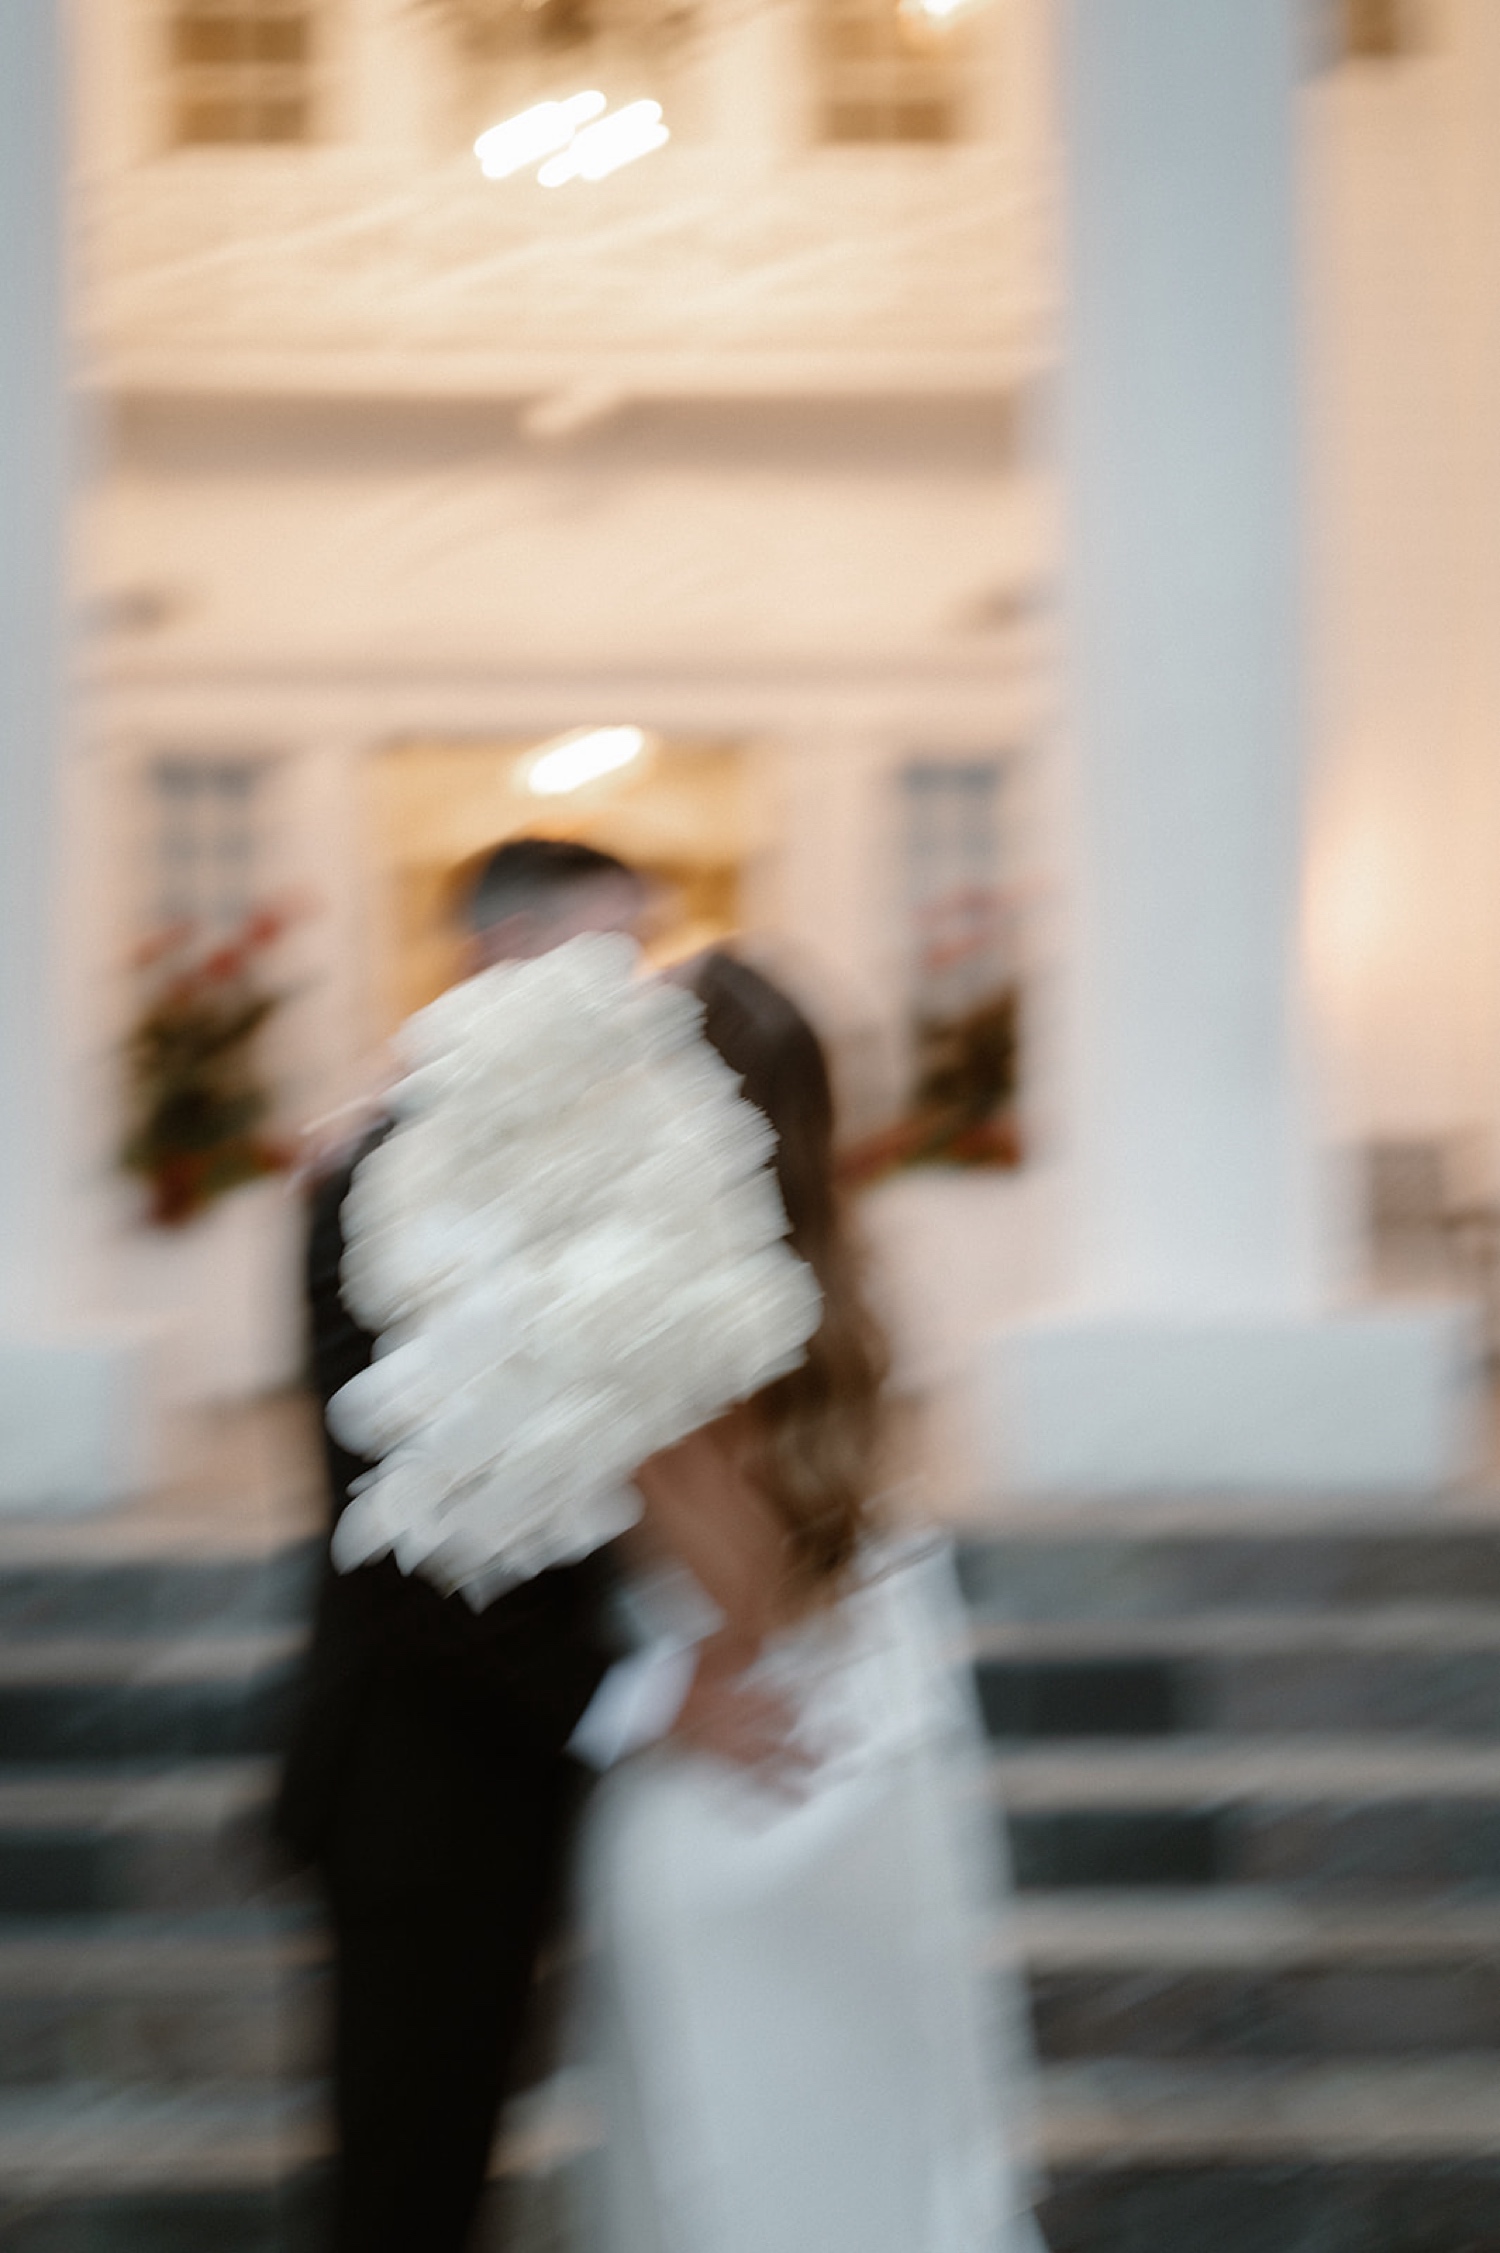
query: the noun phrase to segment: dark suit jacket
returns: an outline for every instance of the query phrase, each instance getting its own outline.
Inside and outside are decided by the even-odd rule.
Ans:
[[[419,1576],[404,1576],[390,1557],[347,1574],[324,1570],[299,1718],[294,1728],[278,1811],[278,1829],[296,1854],[320,1862],[333,1888],[368,1898],[418,1888],[489,1884],[494,1857],[515,1852],[514,1828],[529,1803],[555,1799],[567,1741],[617,1650],[607,1621],[612,1572],[603,1555],[540,1574],[476,1614],[460,1595],[445,1597]],[[313,1374],[322,1404],[371,1359],[374,1341],[351,1317],[340,1298],[341,1209],[356,1164],[387,1129],[381,1129],[313,1194],[308,1263]],[[348,1500],[350,1483],[367,1465],[334,1442],[323,1426],[334,1523]]]

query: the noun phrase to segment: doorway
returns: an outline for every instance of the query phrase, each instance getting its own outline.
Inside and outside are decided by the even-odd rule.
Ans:
[[[433,998],[462,974],[457,909],[468,874],[487,851],[508,838],[528,833],[581,841],[627,860],[651,881],[657,899],[647,951],[655,962],[676,960],[733,937],[742,927],[746,866],[766,845],[766,788],[757,748],[743,743],[650,735],[641,730],[575,730],[556,738],[409,739],[376,752],[367,768],[367,830],[375,866],[373,933],[382,1034]],[[568,751],[606,733],[621,739],[626,755],[597,775]]]

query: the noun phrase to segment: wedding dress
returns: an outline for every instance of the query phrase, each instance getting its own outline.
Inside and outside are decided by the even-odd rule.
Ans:
[[[585,1841],[583,1895],[593,1939],[589,2046],[601,2141],[581,2180],[581,2231],[585,2253],[1042,2253],[1029,2210],[1024,2117],[1028,2080],[1014,1966],[1005,1956],[1000,1850],[980,1787],[978,1728],[958,1654],[963,1625],[946,1550],[910,1541],[873,1550],[855,1586],[836,1606],[785,1635],[762,1662],[766,1677],[794,1699],[817,1768],[803,1796],[783,1798],[739,1773],[668,1745],[624,1764],[598,1792]]]

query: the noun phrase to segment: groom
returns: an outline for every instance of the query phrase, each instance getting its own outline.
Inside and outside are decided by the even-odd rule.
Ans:
[[[596,1765],[671,1725],[704,1749],[742,1763],[774,1762],[786,1747],[787,1718],[774,1702],[723,1674],[706,1651],[686,1688],[639,1658],[622,1660],[609,1624],[610,1564],[601,1554],[542,1573],[477,1613],[385,1559],[345,1575],[325,1570],[300,1713],[277,1811],[282,1837],[322,1873],[335,1940],[334,2098],[339,2147],[332,2244],[336,2253],[461,2253],[469,2238],[584,1775],[569,1743]],[[648,904],[643,881],[620,861],[582,845],[526,838],[497,847],[482,868],[468,903],[470,970],[540,954],[584,932],[634,931]],[[341,1209],[358,1159],[390,1129],[385,1121],[319,1185],[313,1197],[308,1273],[315,1386],[323,1404],[370,1360],[374,1344],[340,1299]],[[334,1522],[365,1464],[341,1448],[323,1427]]]

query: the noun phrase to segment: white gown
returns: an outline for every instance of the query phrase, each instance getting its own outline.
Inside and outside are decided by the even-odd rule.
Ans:
[[[618,1769],[597,1795],[585,1844],[585,1909],[595,1937],[589,2047],[602,2142],[581,2181],[585,2253],[1041,2253],[1030,2215],[1024,2155],[1027,2070],[1012,1971],[995,1968],[1004,1894],[992,1819],[978,1797],[979,1739],[966,1679],[954,1663],[963,1625],[946,1552],[931,1544],[884,1548],[835,1610],[787,1636],[762,1664],[796,1700],[820,1765],[808,1795],[793,1804],[715,1763],[663,1747]]]

